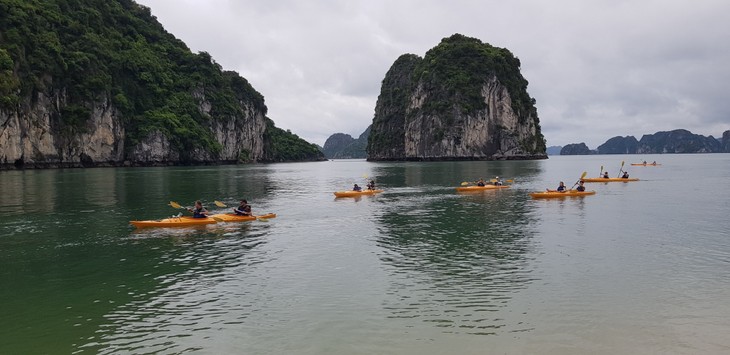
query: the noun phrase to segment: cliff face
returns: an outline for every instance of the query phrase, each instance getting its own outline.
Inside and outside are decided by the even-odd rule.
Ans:
[[[560,155],[589,155],[595,153],[589,149],[585,143],[578,143],[576,144],[569,144],[563,147],[560,152]]]
[[[707,137],[695,134],[683,129],[678,130],[658,132],[654,134],[644,135],[639,142],[637,150],[637,154],[651,154],[674,153],[716,153],[722,150],[720,142],[711,136]]]
[[[315,147],[291,133],[280,130],[267,117],[263,96],[235,72],[225,71],[205,52],[194,54],[180,41],[164,30],[147,8],[129,0],[98,1],[94,0],[50,0],[0,3],[0,168],[25,167],[84,167],[93,166],[195,164],[270,161],[315,160],[324,158]]]
[[[366,146],[371,128],[370,126],[356,139],[347,134],[340,133],[336,133],[329,137],[325,143],[323,150],[326,158],[333,159],[359,159],[366,158]]]
[[[639,143],[634,136],[629,136],[623,137],[617,136],[610,139],[603,144],[597,147],[597,154],[635,154]]]
[[[534,101],[526,92],[527,82],[519,72],[520,62],[508,50],[491,46],[478,40],[457,34],[445,39],[422,59],[414,55],[402,55],[386,74],[377,103],[367,150],[369,160],[527,159],[546,158],[545,142],[541,133]]]
[[[721,141],[722,148],[722,152],[729,153],[730,153],[730,130],[728,130],[724,132],[723,133]]]

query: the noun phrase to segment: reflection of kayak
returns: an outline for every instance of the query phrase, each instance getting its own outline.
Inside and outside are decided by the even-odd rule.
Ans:
[[[195,218],[187,216],[182,217],[174,217],[158,220],[130,221],[130,225],[131,224],[138,228],[149,227],[169,227],[192,226],[200,225],[215,224],[216,220],[209,218]]]
[[[356,191],[351,190],[347,191],[338,191],[333,193],[337,197],[355,197],[365,195],[372,195],[383,192],[383,190],[366,190]]]
[[[252,221],[258,219],[262,219],[275,218],[277,215],[273,213],[255,216],[246,216],[238,215],[231,213],[227,213],[225,214],[219,214],[211,215],[210,217],[215,220],[219,222],[237,222]]]
[[[640,163],[632,163],[631,166],[661,166],[661,164],[650,164],[646,163],[648,164]]]
[[[508,188],[511,186],[507,185],[486,185],[484,186],[470,186],[456,187],[456,190],[460,192],[464,192],[481,191],[499,189]]]
[[[530,193],[531,198],[556,198],[576,196],[584,196],[593,195],[597,192],[593,191],[586,191],[568,190],[564,192],[560,192],[553,190],[549,190],[551,191],[537,192]]]
[[[637,178],[603,178],[599,177],[597,178],[583,178],[582,180],[585,182],[622,182],[639,181],[639,179]]]

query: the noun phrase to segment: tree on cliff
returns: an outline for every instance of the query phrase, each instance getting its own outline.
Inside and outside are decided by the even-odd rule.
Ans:
[[[507,49],[494,47],[477,39],[456,34],[442,40],[440,44],[428,51],[423,59],[410,53],[399,57],[386,74],[381,87],[367,149],[369,160],[511,159],[545,158],[545,142],[541,132],[534,99],[527,93],[527,82],[520,72],[520,61]]]
[[[245,131],[243,126],[255,120],[262,130],[255,139],[263,140],[263,130],[269,133],[267,147],[279,147],[276,152],[258,152],[254,160],[290,160],[322,157],[315,147],[265,121],[266,109],[263,96],[236,72],[223,70],[207,52],[194,53],[181,41],[166,31],[151,13],[150,9],[131,0],[0,0],[0,116],[22,115],[36,103],[39,96],[58,98],[58,107],[51,107],[52,123],[63,140],[72,141],[89,129],[87,124],[94,108],[104,101],[109,101],[115,113],[121,117],[124,131],[126,158],[134,160],[130,153],[154,132],[162,132],[182,161],[194,160],[193,152],[203,152],[214,160],[220,157],[229,142],[221,141],[211,127],[233,121],[235,130]]]

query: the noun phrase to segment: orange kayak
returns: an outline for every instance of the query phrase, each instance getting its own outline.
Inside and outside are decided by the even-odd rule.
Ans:
[[[600,177],[596,178],[583,178],[582,180],[589,183],[592,182],[624,182],[639,181],[639,179],[637,178],[605,178]]]
[[[347,191],[338,191],[333,193],[337,197],[354,197],[366,195],[372,195],[383,192],[383,190],[364,190],[358,191],[351,190]]]
[[[216,220],[210,217],[206,218],[195,218],[188,216],[183,216],[181,217],[174,217],[158,220],[129,221],[131,222],[129,223],[138,228],[151,227],[174,227],[193,226],[200,225],[215,224]]]
[[[640,163],[632,163],[631,166],[660,166],[663,164],[652,164],[646,163],[648,164]]]
[[[548,191],[538,192],[529,193],[532,198],[555,198],[572,197],[593,195],[597,192],[593,191],[587,191],[567,190],[564,192],[560,192],[553,190]]]
[[[219,222],[240,222],[251,221],[259,219],[264,219],[275,218],[277,215],[273,213],[263,214],[265,215],[251,216],[247,216],[239,215],[231,213],[224,214],[218,214],[212,215],[209,217]]]
[[[468,186],[456,187],[457,192],[473,192],[491,190],[508,188],[511,186],[507,185],[487,185],[483,186]]]

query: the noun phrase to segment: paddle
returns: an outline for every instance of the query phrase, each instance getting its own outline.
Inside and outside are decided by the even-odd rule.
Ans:
[[[221,202],[216,200],[215,202],[214,200],[214,204],[218,207],[225,208],[228,206],[226,205],[225,204]]]
[[[599,178],[600,177],[604,174],[602,174],[604,168],[602,164],[601,166],[601,170],[599,174]]]
[[[617,177],[621,178],[619,177],[621,177],[621,173],[624,171],[622,169],[625,163],[625,161],[622,161],[620,169],[620,171]]]
[[[170,201],[168,205],[176,209],[183,209],[190,210],[189,208],[182,206],[178,203],[174,201]],[[219,218],[210,216],[205,216],[215,220],[218,222],[222,222],[223,220]]]
[[[463,182],[462,181],[461,186],[465,186],[470,185],[470,182],[465,182],[467,181]]]
[[[584,179],[587,174],[587,171],[584,171],[581,176],[579,180],[572,186],[570,190],[573,190],[574,187],[579,184],[580,181]]]

